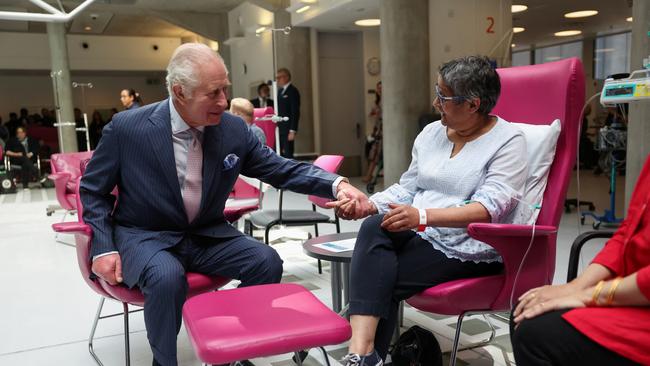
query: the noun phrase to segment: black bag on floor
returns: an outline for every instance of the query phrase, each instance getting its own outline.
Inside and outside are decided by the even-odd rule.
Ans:
[[[434,335],[429,331],[418,326],[413,326],[401,335],[393,347],[391,353],[392,366],[442,366],[442,352],[439,344]]]

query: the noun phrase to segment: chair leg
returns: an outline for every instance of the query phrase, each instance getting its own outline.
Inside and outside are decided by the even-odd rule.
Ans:
[[[95,352],[93,346],[93,341],[98,322],[100,318],[103,305],[106,299],[102,296],[100,299],[99,305],[97,309],[96,315],[94,319],[89,338],[88,345],[89,352],[95,361],[99,366],[103,366],[103,364],[98,357]]]
[[[323,354],[325,361],[326,366],[331,366],[330,363],[328,355],[324,347],[319,347],[319,348]]]
[[[318,261],[318,273],[321,274],[322,274],[322,263],[320,259],[316,260]]]
[[[460,336],[461,332],[462,322],[465,315],[465,313],[461,313],[458,318],[457,323],[454,340],[453,339],[452,351],[450,357],[450,361],[449,365],[451,366],[455,366],[456,365],[456,361],[457,355]]]
[[[460,336],[463,318],[467,315],[473,315],[469,312],[466,312],[459,315],[452,350],[450,357],[450,366],[455,366],[458,351],[466,350],[475,348],[483,346],[490,343],[494,339],[496,334],[496,330],[486,314],[485,313],[481,313],[485,320],[488,324],[491,330],[490,337],[486,340],[479,342],[467,345],[460,348],[459,347]]]
[[[265,229],[265,244],[270,245],[269,239],[269,235],[271,227],[272,226],[267,226]]]
[[[294,352],[294,360],[298,366],[302,366],[302,361],[299,352]]]
[[[62,244],[69,246],[74,247],[77,245],[69,243],[59,239],[60,232],[59,234],[58,231],[55,235],[55,241],[61,244]],[[65,210],[64,214],[60,222],[63,223],[67,217],[67,215],[74,213],[71,211]]]
[[[124,323],[125,345],[125,362],[126,366],[130,366],[130,349],[129,330],[130,332],[129,325],[129,316],[128,303],[123,302],[124,319]]]

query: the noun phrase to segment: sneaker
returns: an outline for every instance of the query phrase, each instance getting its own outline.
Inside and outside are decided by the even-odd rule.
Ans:
[[[372,352],[366,355],[362,356],[354,353],[350,353],[344,357],[341,361],[342,364],[346,366],[383,366],[383,361],[376,351],[377,350],[373,350]]]

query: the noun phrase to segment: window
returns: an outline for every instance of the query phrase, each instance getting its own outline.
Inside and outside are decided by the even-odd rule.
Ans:
[[[524,51],[512,52],[512,66],[517,66],[530,65],[531,55],[531,50],[528,50]]]
[[[594,79],[604,79],[611,74],[630,72],[631,46],[631,32],[605,36],[596,38],[594,53]]]
[[[539,48],[535,49],[535,64],[538,64],[555,61],[562,59],[573,57],[577,57],[582,59],[582,41],[577,41],[575,42],[567,43],[558,45]]]

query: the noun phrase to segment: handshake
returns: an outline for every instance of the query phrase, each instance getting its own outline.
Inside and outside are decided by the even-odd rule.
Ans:
[[[375,206],[364,193],[359,190],[345,181],[341,181],[337,187],[337,191],[336,200],[328,203],[327,206],[334,209],[338,217],[349,220],[354,220],[363,218],[378,212],[377,208]]]

